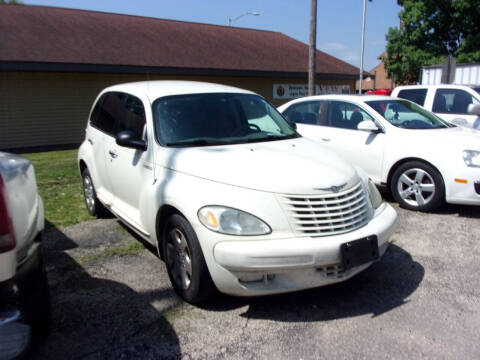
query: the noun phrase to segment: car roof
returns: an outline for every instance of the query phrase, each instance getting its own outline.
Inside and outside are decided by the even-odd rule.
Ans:
[[[103,90],[102,93],[110,91],[116,91],[129,93],[135,95],[147,95],[152,101],[160,97],[175,95],[209,93],[233,93],[256,94],[250,91],[230,86],[212,83],[191,81],[169,80],[159,80],[157,81],[145,81],[119,84],[117,85],[111,86]]]
[[[430,85],[405,85],[397,86],[394,90],[410,89],[429,88],[436,88],[440,87],[445,88],[462,88],[466,87],[471,88],[475,87],[475,85],[454,84],[432,84]]]
[[[316,95],[314,96],[310,96],[297,99],[291,101],[292,105],[294,103],[307,101],[318,100],[337,100],[341,101],[360,102],[364,102],[374,100],[391,100],[392,98],[391,96],[377,95]],[[392,99],[397,99],[396,97]]]

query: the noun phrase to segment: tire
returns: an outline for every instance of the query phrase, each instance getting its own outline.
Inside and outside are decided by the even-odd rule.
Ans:
[[[204,256],[196,235],[193,229],[187,220],[179,214],[172,214],[167,220],[163,228],[162,241],[162,248],[169,278],[176,293],[187,302],[192,304],[201,302],[211,296],[215,289],[214,285],[205,262]]]
[[[86,207],[88,212],[91,216],[95,216],[99,218],[108,217],[108,211],[104,205],[100,202],[97,196],[90,173],[89,172],[88,168],[85,168],[82,173],[82,185]]]
[[[24,290],[27,291],[23,301],[24,305],[25,317],[26,323],[31,326],[32,332],[32,343],[34,347],[38,346],[41,342],[47,338],[51,330],[52,318],[49,287],[44,262],[40,254],[38,265],[36,271],[30,278],[28,288]]]
[[[418,161],[412,161],[403,164],[396,169],[392,177],[390,188],[394,198],[398,202],[401,207],[411,210],[422,211],[431,211],[443,204],[445,189],[443,179],[437,170],[429,164]]]

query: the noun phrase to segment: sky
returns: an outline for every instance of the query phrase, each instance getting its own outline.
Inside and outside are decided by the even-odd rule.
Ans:
[[[234,18],[248,12],[258,12],[260,16],[244,15],[234,21],[233,26],[281,32],[286,35],[308,44],[309,40],[310,0],[175,0],[43,0],[22,0],[26,4],[82,9],[136,15],[167,19],[222,25],[228,25],[229,18]],[[317,0],[317,48],[355,66],[360,67],[363,0]],[[382,54],[386,47],[385,35],[390,27],[398,27],[399,23],[398,13],[401,9],[395,0],[374,0],[367,2],[365,42],[364,70],[370,71],[379,63],[378,56]]]

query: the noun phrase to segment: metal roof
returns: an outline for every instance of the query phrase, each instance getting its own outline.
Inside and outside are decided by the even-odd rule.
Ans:
[[[127,67],[144,67],[168,69],[202,69],[208,71],[239,71],[293,73],[308,73],[308,45],[278,32],[168,20],[145,17],[41,6],[0,4],[0,68],[13,70],[12,64],[44,64],[49,64],[52,70],[60,68],[69,69],[61,64],[76,64],[87,69],[86,65]],[[342,75],[352,79],[359,74],[359,69],[321,51],[317,51],[317,74]]]

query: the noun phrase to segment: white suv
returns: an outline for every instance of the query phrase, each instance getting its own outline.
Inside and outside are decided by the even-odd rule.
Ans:
[[[174,81],[157,81],[118,85],[103,90],[95,101],[78,157],[87,208],[92,215],[101,214],[107,208],[142,237],[157,247],[160,257],[164,259],[171,282],[177,293],[187,301],[197,302],[205,298],[215,287],[224,293],[246,296],[279,293],[320,286],[345,280],[368,267],[385,252],[397,216],[393,208],[383,202],[377,190],[367,177],[321,146],[301,137],[269,103],[255,93],[232,87],[205,83]]]
[[[407,99],[420,105],[439,116],[440,118],[453,124],[476,129],[480,129],[480,86],[452,85],[440,84],[442,85],[409,85],[396,87],[390,96]]]

